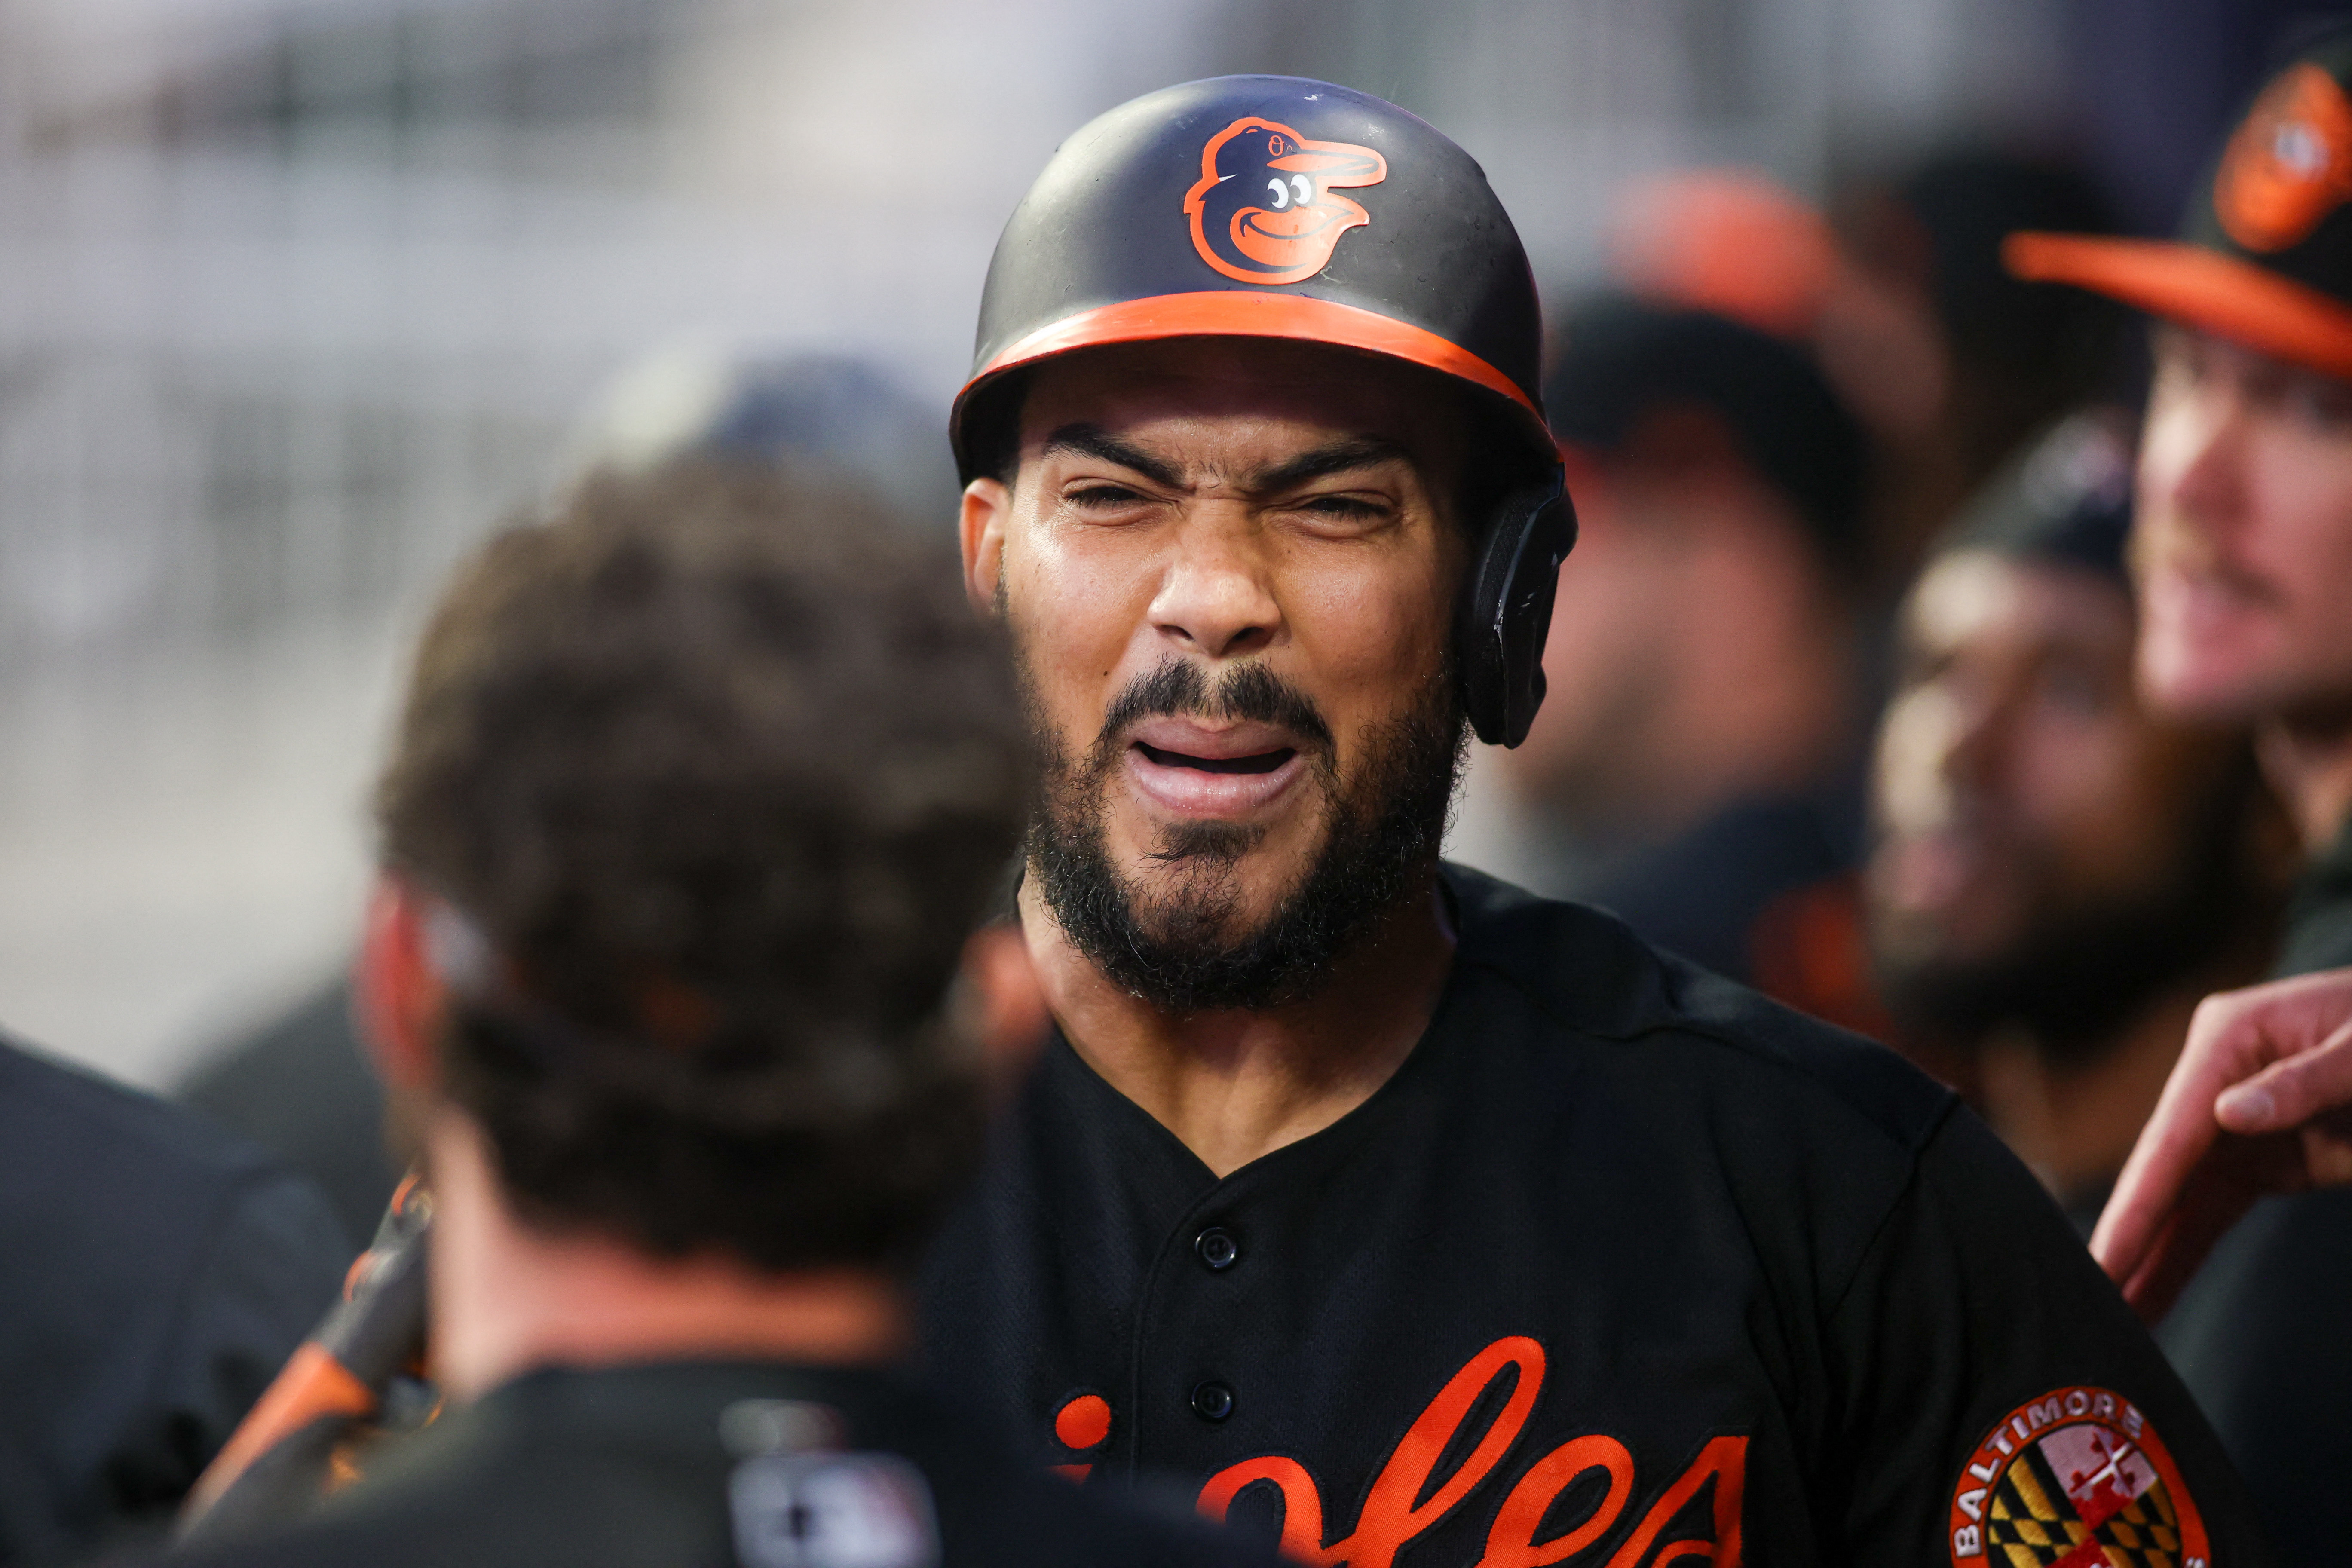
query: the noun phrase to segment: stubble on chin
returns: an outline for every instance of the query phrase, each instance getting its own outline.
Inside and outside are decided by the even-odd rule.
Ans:
[[[1407,712],[1368,731],[1351,777],[1341,776],[1327,737],[1307,754],[1315,828],[1282,888],[1263,887],[1270,831],[1263,826],[1210,823],[1158,826],[1151,846],[1130,868],[1119,866],[1108,845],[1109,802],[1123,752],[1113,725],[1081,752],[1062,742],[1032,702],[1033,730],[1040,746],[1039,795],[1027,845],[1027,865],[1058,925],[1107,976],[1131,994],[1175,1013],[1276,1005],[1310,995],[1331,972],[1336,960],[1422,881],[1434,862],[1466,742],[1449,675],[1422,690]]]

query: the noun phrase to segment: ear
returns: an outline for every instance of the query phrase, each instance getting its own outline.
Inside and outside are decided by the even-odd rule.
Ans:
[[[965,944],[961,972],[971,1025],[983,1050],[992,1088],[1000,1098],[1009,1093],[1034,1060],[1052,1020],[1019,922],[1004,920],[976,931]]]
[[[437,1087],[440,1076],[437,1040],[446,992],[427,954],[423,897],[398,877],[381,872],[370,898],[362,950],[355,970],[355,1014],[373,1068],[388,1089],[396,1091],[430,1091]]]
[[[965,586],[971,604],[983,615],[993,616],[1002,577],[1004,534],[1010,513],[1011,493],[1003,481],[990,477],[971,480],[963,492],[960,518],[960,535]]]

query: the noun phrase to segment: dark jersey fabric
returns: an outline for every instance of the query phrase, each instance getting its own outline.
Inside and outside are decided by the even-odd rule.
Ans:
[[[2273,973],[2283,977],[2352,964],[2352,822],[2347,822],[2334,844],[2305,868],[2297,880],[2287,911],[2280,958]]]
[[[2223,1238],[2158,1329],[2158,1339],[2209,1415],[2256,1500],[2281,1562],[2296,1567],[2352,1562],[2352,1426],[2344,1414],[2352,1408],[2352,1188],[2266,1199]],[[2352,965],[2352,826],[2302,874],[2290,906],[2278,975]]]
[[[1386,1086],[1338,1123],[1220,1179],[1057,1039],[1003,1131],[982,1187],[950,1223],[926,1275],[926,1353],[934,1377],[1011,1423],[1035,1454],[1114,1482],[1165,1479],[1326,1560],[1403,1564],[1651,1563],[1674,1542],[1740,1539],[1748,1563],[1940,1563],[1950,1560],[1955,1487],[1995,1424],[2053,1391],[2086,1384],[2131,1401],[2169,1451],[2225,1564],[2264,1562],[2239,1484],[2184,1390],[2037,1184],[1949,1094],[1892,1055],[1647,947],[1615,920],[1448,868],[1460,942],[1454,971],[1426,1037]],[[1055,1417],[1087,1394],[1108,1403],[1108,1435]]]
[[[1594,883],[1582,900],[1617,915],[1649,942],[1744,984],[1755,984],[1759,928],[1783,896],[1853,869],[1862,860],[1864,823],[1859,783],[1841,777],[1835,784],[1811,793],[1747,797],[1732,802],[1674,839],[1648,849]]]
[[[177,1501],[333,1298],[352,1257],[322,1197],[261,1153],[179,1108],[0,1041],[0,1563],[36,1563],[90,1547],[116,1531],[163,1525]]]
[[[384,1146],[384,1093],[364,1059],[352,1020],[352,993],[348,977],[338,977],[269,1022],[209,1054],[175,1091],[175,1098],[278,1156],[288,1167],[307,1176],[329,1197],[355,1254],[373,1237],[402,1173]]]
[[[503,1386],[389,1451],[360,1482],[285,1532],[171,1556],[172,1564],[344,1568],[932,1568],[933,1558],[841,1528],[842,1488],[818,1482],[747,1503],[736,1495],[740,1468],[769,1459],[729,1438],[745,1410],[782,1407],[802,1422],[814,1411],[823,1448],[783,1453],[887,1476],[909,1467],[936,1530],[936,1568],[1011,1565],[1163,1568],[1275,1563],[1194,1520],[1147,1518],[1013,1464],[884,1373],[767,1363],[708,1362],[533,1373]],[[769,1544],[739,1551],[739,1522]]]

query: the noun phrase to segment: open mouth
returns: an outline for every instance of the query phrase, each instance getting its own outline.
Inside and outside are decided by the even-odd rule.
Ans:
[[[1187,768],[1211,773],[1234,774],[1261,774],[1274,772],[1297,754],[1295,748],[1286,748],[1244,756],[1215,758],[1197,756],[1158,748],[1138,742],[1136,746],[1151,763],[1163,767]]]

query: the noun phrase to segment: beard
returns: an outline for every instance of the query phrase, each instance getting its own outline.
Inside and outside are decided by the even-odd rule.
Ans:
[[[2085,1065],[2101,1058],[2161,989],[2209,959],[2221,933],[2200,911],[2179,904],[2142,907],[2121,905],[2079,910],[2037,923],[2030,937],[1993,954],[1972,960],[1882,955],[1874,966],[1887,1009],[1907,1034],[1974,1045],[2003,1027],[2022,1028],[2053,1066]]]
[[[2028,1031],[2044,1059],[2060,1068],[2087,1066],[2104,1056],[2158,995],[2203,969],[2263,921],[2264,894],[2249,865],[2245,817],[2259,783],[2251,765],[2231,768],[2188,816],[2173,863],[2156,885],[2135,895],[2082,899],[2066,905],[2046,904],[1996,951],[1963,959],[1883,930],[1873,931],[1873,970],[1882,998],[1900,1026],[1919,1037],[1974,1046],[1999,1028],[2016,1027]]]
[[[1024,663],[1021,679],[1039,761],[1037,797],[1025,843],[1026,863],[1050,911],[1077,948],[1120,989],[1169,1014],[1272,1007],[1308,998],[1329,978],[1337,963],[1403,900],[1423,891],[1437,857],[1468,741],[1453,672],[1441,669],[1398,718],[1368,728],[1360,763],[1342,777],[1331,732],[1311,699],[1255,662],[1233,669],[1213,684],[1197,664],[1173,657],[1130,683],[1112,704],[1092,745],[1079,755],[1062,746],[1045,718]],[[1164,716],[1276,723],[1296,737],[1320,800],[1321,838],[1307,866],[1262,920],[1245,920],[1244,863],[1265,837],[1263,826],[1205,822],[1166,826],[1144,858],[1173,877],[1166,889],[1148,891],[1114,864],[1107,841],[1109,792],[1125,758],[1124,731],[1144,719]]]

